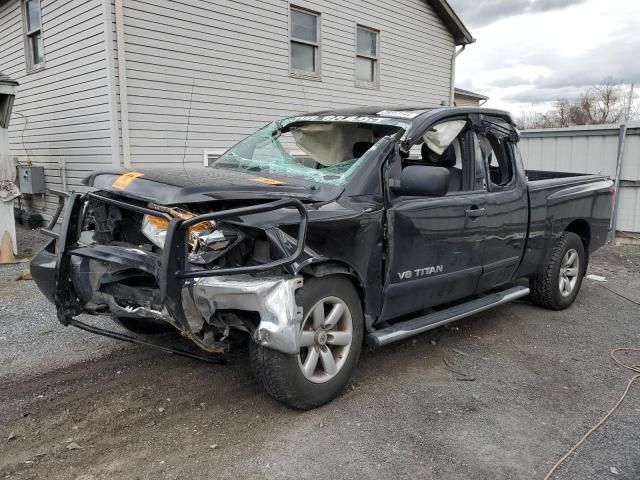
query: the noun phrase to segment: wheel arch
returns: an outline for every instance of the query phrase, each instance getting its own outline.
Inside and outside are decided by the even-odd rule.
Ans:
[[[317,278],[321,278],[333,275],[343,275],[347,277],[351,280],[359,295],[365,322],[365,328],[367,331],[371,329],[374,319],[368,310],[366,298],[367,294],[364,282],[355,268],[346,262],[321,258],[311,259],[300,266],[296,273]]]
[[[585,219],[579,218],[569,223],[565,229],[566,232],[570,232],[578,235],[581,239],[584,247],[585,255],[589,258],[589,251],[591,240],[591,227]]]

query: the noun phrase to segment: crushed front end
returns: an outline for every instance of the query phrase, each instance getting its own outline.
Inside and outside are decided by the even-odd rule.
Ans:
[[[207,204],[196,206],[167,207],[106,192],[68,195],[59,233],[31,262],[32,274],[39,288],[56,306],[59,321],[65,325],[76,324],[73,318],[83,313],[110,316],[130,330],[148,332],[173,327],[203,350],[210,352],[224,352],[238,338],[249,335],[259,344],[287,353],[296,353],[302,311],[295,303],[295,291],[302,286],[302,280],[291,267],[303,256],[308,218],[305,207],[300,201],[292,199],[263,202],[236,202],[231,209]],[[282,210],[297,216],[297,232],[290,235],[277,225],[254,227],[250,219]]]

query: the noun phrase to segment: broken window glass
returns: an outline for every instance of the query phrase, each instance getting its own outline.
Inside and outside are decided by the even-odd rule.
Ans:
[[[362,123],[354,121],[336,122],[304,122],[300,124],[290,123],[284,127],[279,122],[274,122],[250,136],[228,151],[212,164],[212,168],[237,169],[256,174],[291,177],[314,182],[336,185],[342,185],[376,149],[376,144],[384,137],[402,130],[399,120],[386,120],[387,124],[380,119],[375,119],[376,123]]]

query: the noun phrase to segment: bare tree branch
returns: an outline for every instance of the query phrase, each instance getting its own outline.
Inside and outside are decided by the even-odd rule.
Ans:
[[[562,128],[571,126],[619,123],[625,121],[626,108],[629,103],[631,92],[629,86],[618,80],[611,78],[606,78],[600,84],[589,87],[576,100],[558,99],[547,112],[537,112],[532,109],[527,112],[522,112],[518,121],[519,126],[524,129],[539,128]],[[631,101],[631,111],[630,120],[640,118],[640,99],[636,93]]]

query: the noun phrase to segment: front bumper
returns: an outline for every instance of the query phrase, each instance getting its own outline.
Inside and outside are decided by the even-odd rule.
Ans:
[[[169,225],[162,256],[133,247],[79,243],[84,203],[89,197],[140,213],[163,216],[161,212],[133,205],[93,193],[83,195],[72,194],[68,196],[59,235],[46,246],[31,262],[32,275],[40,290],[56,305],[58,319],[64,325],[74,324],[73,318],[81,313],[108,313],[116,317],[120,315],[170,323],[202,349],[213,352],[221,351],[218,347],[204,340],[198,331],[198,327],[209,321],[218,310],[251,312],[259,316],[259,323],[250,330],[254,340],[261,345],[290,354],[299,352],[298,337],[303,312],[295,303],[295,291],[302,286],[302,277],[291,274],[275,275],[274,270],[282,271],[299,260],[303,254],[308,220],[304,205],[296,200],[282,200],[263,205],[235,209],[201,215],[185,221],[168,216]],[[295,250],[288,256],[263,265],[225,269],[210,270],[194,269],[187,261],[187,234],[189,227],[204,221],[255,214],[290,207],[297,209],[301,217]],[[99,289],[102,275],[108,275],[108,265],[132,268],[154,277],[159,287],[157,298],[149,298],[136,308],[124,307]],[[108,311],[98,310],[97,305],[108,306]]]

